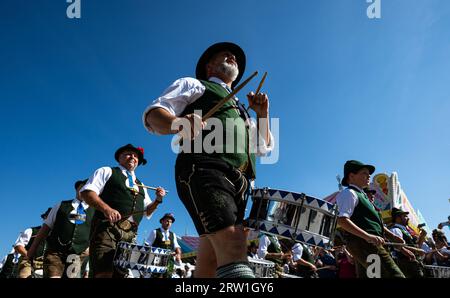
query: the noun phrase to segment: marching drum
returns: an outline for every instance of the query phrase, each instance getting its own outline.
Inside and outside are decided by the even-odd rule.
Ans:
[[[337,205],[301,193],[297,193],[274,189],[264,188],[262,189],[254,189],[252,193],[252,206],[247,222],[249,228],[259,230],[263,233],[270,234],[315,246],[326,247],[332,246],[335,233],[338,213],[337,210]]]
[[[260,259],[256,259],[248,257],[249,265],[254,273],[256,278],[270,278],[274,277],[275,269],[275,263],[267,260]]]
[[[118,243],[115,255],[113,261],[113,265],[121,269],[136,271],[143,273],[166,273],[168,264],[172,251],[170,250],[148,246],[138,245],[122,241]]]
[[[427,277],[436,278],[450,278],[450,267],[436,266],[429,265],[425,265],[426,275]]]

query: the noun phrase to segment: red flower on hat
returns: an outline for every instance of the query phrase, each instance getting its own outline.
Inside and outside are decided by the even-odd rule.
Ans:
[[[143,156],[144,154],[144,148],[140,147],[137,147],[137,151],[138,149],[142,154]]]

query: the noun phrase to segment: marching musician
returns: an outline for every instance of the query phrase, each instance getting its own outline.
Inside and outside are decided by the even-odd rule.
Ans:
[[[20,255],[18,270],[18,278],[28,278],[32,276],[33,270],[42,269],[42,258],[44,254],[46,243],[37,241],[38,232],[39,232],[42,226],[36,226],[27,229],[21,233],[15,243],[14,248],[15,252]],[[51,209],[49,207],[45,213],[41,214],[41,218],[45,221]],[[31,261],[35,258],[39,258],[39,261]]]
[[[392,258],[389,252],[383,245],[385,243],[384,236],[389,237],[393,242],[404,243],[403,239],[395,235],[384,226],[381,215],[367,197],[363,189],[369,185],[370,180],[370,176],[375,170],[374,166],[365,164],[355,160],[348,160],[344,166],[344,176],[342,180],[342,185],[348,187],[337,195],[336,200],[339,209],[338,224],[343,231],[343,236],[346,242],[346,246],[348,250],[354,258],[356,265],[358,278],[366,276],[366,269],[369,265],[367,257],[372,254],[379,255],[381,267],[380,269],[381,277],[404,278],[404,275]]]
[[[402,238],[409,247],[403,247],[394,250],[393,254],[399,267],[407,278],[417,278],[424,277],[424,269],[419,256],[424,256],[425,252],[420,248],[425,240],[426,235],[426,231],[422,229],[418,240],[411,235],[407,228],[409,220],[408,216],[409,212],[394,207],[391,211],[393,226],[389,229],[397,236]]]
[[[244,73],[246,60],[244,52],[238,45],[227,42],[211,45],[202,55],[197,63],[196,78],[182,78],[177,80],[143,112],[143,124],[149,132],[166,135],[180,133],[184,142],[176,162],[175,175],[178,194],[189,213],[200,236],[200,242],[195,273],[195,277],[254,277],[246,256],[246,234],[242,225],[246,204],[245,194],[250,180],[255,178],[255,153],[264,154],[272,150],[274,142],[268,125],[269,111],[269,101],[267,95],[263,93],[256,94],[252,92],[247,95],[251,108],[257,115],[259,126],[250,119],[247,112],[236,96],[227,101],[211,118],[208,126],[195,111],[201,111],[203,116],[229,94],[239,81]],[[219,139],[213,138],[214,144],[211,140],[215,132],[207,132],[213,127],[220,127]],[[202,148],[209,140],[212,148]],[[259,137],[249,138],[258,131]],[[257,149],[250,148],[249,144],[255,144]],[[226,124],[230,119],[233,125]],[[201,149],[197,149],[199,141]]]
[[[144,244],[149,246],[172,250],[175,254],[175,261],[177,265],[181,265],[181,248],[177,240],[176,234],[170,230],[171,226],[175,221],[175,216],[171,213],[166,213],[160,220],[161,228],[155,229],[150,233],[147,239]],[[169,260],[169,270],[173,265],[173,260]],[[171,273],[168,269],[168,274]]]
[[[283,261],[287,258],[289,254],[283,252],[281,245],[277,237],[270,235],[261,233],[259,239],[259,243],[258,247],[257,254],[260,259],[265,259],[271,261],[280,266],[283,266]]]
[[[51,210],[47,218],[42,226],[30,251],[33,255],[36,247],[43,241],[47,241],[47,247],[44,256],[44,278],[59,278],[63,277],[74,278],[82,277],[80,275],[82,264],[88,256],[89,239],[91,223],[93,217],[94,211],[80,196],[80,190],[87,183],[87,179],[74,182],[74,186],[76,194],[75,198],[71,200],[65,200],[57,203]]]
[[[119,241],[132,242],[136,240],[138,226],[145,213],[148,219],[162,201],[166,193],[163,187],[155,188],[156,199],[152,202],[142,182],[136,177],[135,170],[140,165],[148,163],[144,157],[144,148],[136,147],[130,143],[117,149],[114,156],[119,165],[115,167],[103,167],[96,170],[81,191],[81,197],[95,210],[91,227],[90,256],[89,266],[94,278],[117,277],[124,277],[127,273],[113,266],[113,258]]]
[[[317,278],[318,276],[317,272],[317,267],[315,266],[315,262],[313,254],[310,248],[306,245],[298,242],[293,245],[292,250],[292,263],[294,268],[293,273],[304,278]]]

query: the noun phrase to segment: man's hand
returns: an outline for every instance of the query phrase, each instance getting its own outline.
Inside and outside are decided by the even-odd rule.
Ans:
[[[179,132],[177,133],[184,139],[193,139],[199,135],[201,130],[205,128],[207,123],[201,120],[203,119],[199,115],[195,114],[188,114],[187,116],[175,118],[172,122],[171,129]]]
[[[250,92],[247,96],[249,103],[249,107],[253,110],[255,111],[258,116],[259,117],[263,118],[267,117],[269,109],[269,102],[267,94],[263,93],[259,93],[255,95],[254,92]]]
[[[383,238],[378,236],[372,235],[369,234],[367,238],[365,240],[369,243],[374,244],[376,246],[384,245],[385,242]]]
[[[119,221],[121,218],[121,214],[116,210],[109,207],[107,207],[104,211],[103,213],[105,217],[109,222],[113,223]]]
[[[156,201],[161,202],[162,202],[163,197],[167,194],[166,193],[165,189],[161,187],[157,187],[156,191],[155,192],[156,197]]]
[[[403,255],[404,255],[411,261],[415,259],[415,257],[414,253],[413,253],[409,250],[403,247],[402,247],[401,251]]]
[[[315,265],[311,263],[309,263],[310,265],[309,266],[312,271],[317,271],[317,267]]]
[[[405,243],[404,239],[396,235],[393,235],[392,237],[392,241],[396,243],[398,243],[405,244]]]

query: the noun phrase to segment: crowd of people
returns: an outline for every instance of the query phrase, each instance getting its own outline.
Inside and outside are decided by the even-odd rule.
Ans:
[[[130,268],[117,266],[113,261],[121,243],[135,243],[140,222],[153,214],[166,195],[165,188],[145,186],[137,177],[136,169],[147,164],[143,148],[128,144],[117,149],[113,156],[119,165],[98,168],[86,179],[74,182],[75,199],[59,202],[42,215],[44,223],[40,226],[30,228],[21,233],[10,254],[6,257],[1,274],[5,277],[37,277],[39,269],[45,278],[78,277],[109,278],[144,277],[254,278],[256,272],[251,259],[262,259],[272,262],[277,272],[308,278],[363,277],[369,265],[366,257],[372,254],[379,255],[381,266],[381,277],[424,277],[423,263],[448,267],[449,252],[447,239],[436,229],[432,243],[423,232],[416,236],[407,226],[407,212],[392,209],[393,227],[386,226],[372,200],[372,190],[365,190],[376,167],[353,160],[345,162],[342,184],[347,187],[337,195],[339,236],[335,242],[338,246],[331,249],[312,247],[306,244],[278,238],[272,235],[262,235],[247,251],[248,233],[244,220],[248,197],[256,176],[256,157],[269,154],[273,150],[275,141],[269,126],[269,99],[267,94],[260,92],[264,76],[256,91],[246,94],[249,104],[246,108],[235,95],[255,74],[238,86],[245,70],[246,58],[244,51],[235,43],[221,42],[211,46],[201,55],[196,68],[196,78],[179,78],[145,109],[142,116],[143,126],[151,133],[158,135],[179,134],[182,138],[175,166],[175,180],[178,196],[190,215],[200,239],[194,265],[182,262],[182,254],[175,234],[168,229],[175,220],[174,214],[166,214],[160,219],[161,227],[151,232],[144,244],[172,251],[166,273],[131,272]],[[155,200],[150,199],[148,189],[154,190]],[[385,245],[387,239],[398,246]],[[250,117],[251,110],[256,114],[256,120]]]

